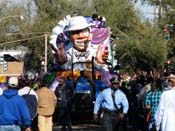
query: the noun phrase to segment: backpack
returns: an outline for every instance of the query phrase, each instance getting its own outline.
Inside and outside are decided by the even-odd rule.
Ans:
[[[27,94],[21,96],[25,99],[25,100],[27,104],[29,111],[31,119],[32,121],[34,119],[37,114],[37,100],[35,95],[31,94],[30,93],[31,89]]]

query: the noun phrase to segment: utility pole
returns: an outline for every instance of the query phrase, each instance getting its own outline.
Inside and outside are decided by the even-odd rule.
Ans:
[[[159,6],[158,19],[158,23],[159,23],[162,16],[162,0],[159,0]]]
[[[157,30],[157,27],[158,29],[160,22],[161,17],[162,19],[162,0],[159,0],[158,6],[156,5],[154,5],[154,18],[155,30]]]
[[[46,74],[47,70],[47,32],[45,35],[45,57],[44,57],[45,59],[44,62],[45,60],[44,65],[44,71]]]

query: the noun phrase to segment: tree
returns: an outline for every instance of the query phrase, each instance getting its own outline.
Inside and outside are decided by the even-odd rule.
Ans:
[[[167,26],[167,28],[170,33],[170,40],[167,41],[166,44],[167,42],[167,47],[168,51],[167,58],[169,61],[170,59],[173,64],[175,63],[175,48],[174,44],[175,40],[174,35],[175,37],[175,16],[174,18],[175,14],[175,1],[172,0],[146,0],[148,1],[151,3],[149,4],[155,5],[159,7],[159,14],[162,13],[161,16],[160,18],[159,16],[158,23],[156,24],[160,25],[157,27],[161,29],[160,33],[164,34],[163,33],[165,26]],[[160,11],[163,10],[162,12]],[[145,0],[143,0],[145,1],[147,1]],[[163,38],[163,35],[162,36]]]
[[[164,43],[161,37],[161,34],[159,34],[159,29],[156,31],[154,27],[153,28],[151,24],[145,22],[145,23],[141,22],[139,15],[135,14],[137,13],[134,9],[133,5],[127,1],[123,1],[117,0],[119,1],[111,0],[109,4],[104,1],[97,1],[99,0],[95,1],[94,5],[98,11],[106,16],[108,23],[108,24],[112,30],[112,33],[117,36],[118,40],[115,39],[114,41],[117,45],[116,55],[116,59],[118,59],[121,65],[121,69],[126,72],[129,71],[129,72],[133,72],[137,69],[149,71],[155,69],[155,68],[158,70],[164,67],[164,63],[166,61],[167,49],[163,43]]]
[[[139,13],[135,10],[133,4],[127,0],[112,0],[108,1],[104,0],[90,0],[85,2],[82,0],[33,0],[35,4],[35,15],[33,16],[31,11],[29,9],[25,10],[25,8],[21,9],[26,15],[28,20],[23,26],[20,22],[20,34],[13,37],[7,37],[0,42],[4,42],[6,40],[13,40],[25,38],[32,38],[25,41],[19,42],[17,44],[27,45],[30,50],[29,61],[27,62],[27,66],[29,69],[34,67],[36,69],[40,69],[39,58],[43,55],[44,45],[44,34],[50,34],[51,30],[55,26],[57,22],[65,16],[74,12],[77,12],[78,15],[82,15],[86,16],[95,13],[106,18],[107,24],[112,30],[112,36],[114,39],[114,43],[117,44],[117,53],[116,58],[120,60],[123,70],[127,71],[127,69],[134,71],[134,69],[139,68],[144,70],[149,69],[161,67],[166,55],[166,50],[162,43],[162,39],[155,30],[151,26],[141,22],[139,17]],[[51,61],[53,56],[49,52],[49,61]],[[32,0],[27,0],[30,7]],[[150,53],[144,53],[148,50],[150,50]],[[159,67],[159,62],[161,63]],[[118,39],[114,38],[120,38]]]
[[[125,71],[129,70],[131,72],[138,70],[136,69],[147,71],[152,71],[156,69],[158,71],[163,68],[167,58],[167,48],[164,43],[161,37],[162,36],[157,35],[157,31],[156,33],[154,29],[152,29],[151,25],[149,25],[145,23],[145,25],[140,25],[140,28],[137,27],[136,32],[129,32],[132,34],[128,34],[130,37],[125,38],[125,41],[121,41],[119,40],[117,44],[117,56],[115,56],[119,59],[122,69]]]

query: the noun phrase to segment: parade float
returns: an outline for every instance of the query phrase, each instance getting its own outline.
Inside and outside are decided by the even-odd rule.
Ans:
[[[83,18],[87,21],[85,22],[81,16],[72,16],[68,15],[64,19],[59,21],[57,25],[53,28],[50,43],[53,53],[55,57],[55,61],[54,65],[57,70],[56,77],[50,86],[50,89],[54,91],[54,90],[58,84],[57,78],[58,80],[61,76],[67,78],[67,82],[69,86],[73,89],[74,97],[72,108],[72,111],[77,114],[78,113],[83,113],[87,112],[87,114],[92,114],[93,110],[93,106],[94,102],[100,91],[101,91],[110,85],[110,80],[114,74],[110,74],[110,70],[113,66],[113,62],[114,58],[111,52],[110,36],[111,34],[110,28],[106,26],[106,18],[102,17],[95,14],[91,16],[86,16]],[[89,50],[88,49],[81,51],[75,49],[75,45],[70,44],[70,35],[68,31],[73,31],[73,33],[76,33],[74,28],[78,31],[84,30],[84,27],[89,28],[90,32],[88,44]],[[103,58],[101,54],[107,50],[107,54],[108,56],[106,61],[101,63],[97,61],[97,57]],[[63,63],[61,60],[67,55],[67,61]],[[81,74],[83,71],[83,76],[87,76],[81,79]],[[101,53],[99,53],[99,47],[101,47]],[[92,52],[95,52],[95,55],[91,55]],[[63,56],[60,52],[64,52]],[[74,19],[74,17],[80,20]],[[89,60],[90,54],[91,56]]]

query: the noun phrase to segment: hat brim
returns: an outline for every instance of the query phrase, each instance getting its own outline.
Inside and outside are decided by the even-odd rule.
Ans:
[[[168,78],[169,81],[175,82],[175,78]]]
[[[14,87],[14,88],[18,86],[15,84],[9,84],[10,87]]]
[[[64,32],[69,32],[73,31],[80,30],[90,27],[94,24],[91,23],[89,23],[85,24],[75,25],[68,27],[70,26],[65,27]]]
[[[169,79],[173,82],[175,82],[175,79]]]
[[[169,80],[175,82],[175,75],[172,75],[172,74],[166,78]]]
[[[119,81],[112,81],[111,83],[113,84],[114,83],[119,83]]]

